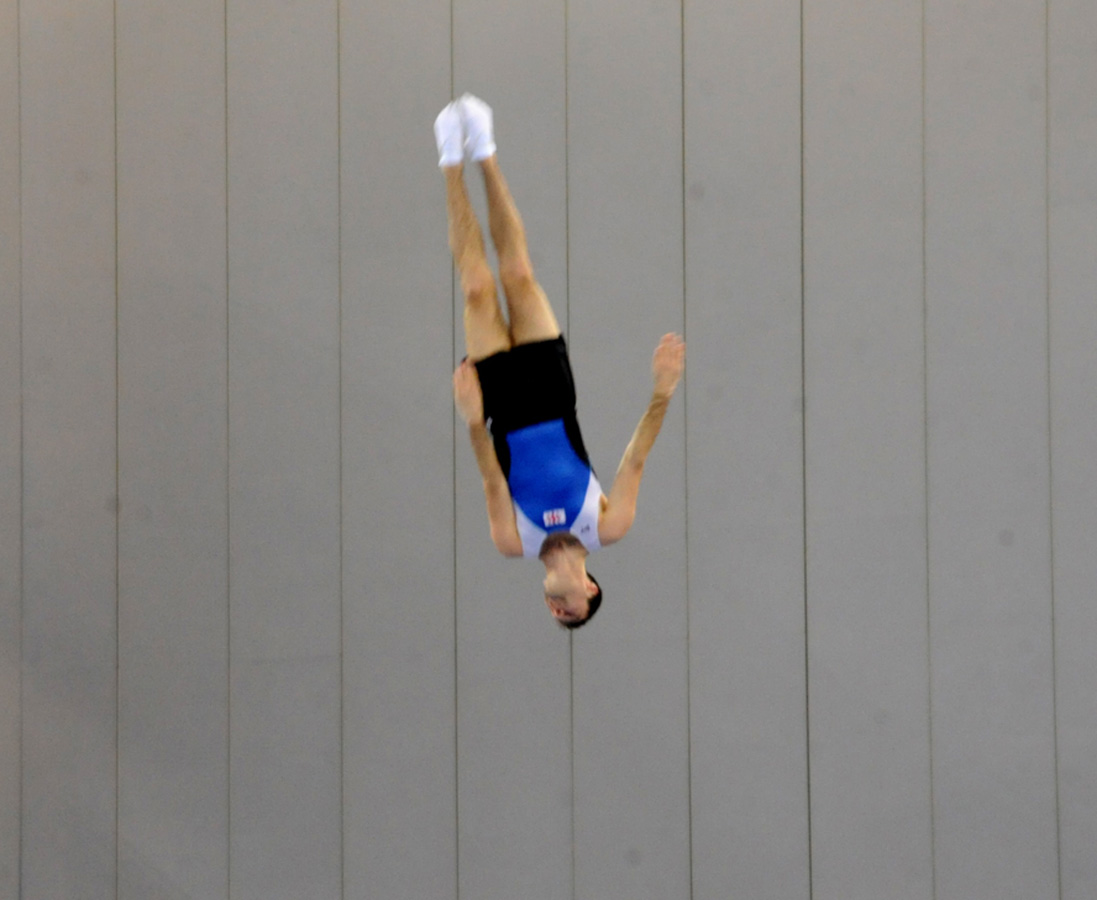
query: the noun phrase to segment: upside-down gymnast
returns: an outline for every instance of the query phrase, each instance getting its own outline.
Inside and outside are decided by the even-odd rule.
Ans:
[[[493,543],[504,556],[538,558],[545,565],[544,599],[557,623],[572,630],[586,623],[601,606],[602,589],[586,569],[587,553],[621,540],[633,523],[644,466],[684,368],[684,341],[676,334],[666,334],[655,349],[652,366],[654,385],[651,399],[625,451],[607,498],[594,474],[577,424],[575,388],[564,338],[550,304],[532,271],[523,224],[498,164],[491,108],[481,100],[468,94],[444,107],[433,125],[446,185],[450,245],[464,294],[464,321],[467,356],[453,374],[456,408],[466,422],[482,479]],[[502,315],[480,228],[468,197],[462,170],[466,160],[480,164],[486,191],[490,233],[497,252],[500,279],[508,308],[509,326]]]

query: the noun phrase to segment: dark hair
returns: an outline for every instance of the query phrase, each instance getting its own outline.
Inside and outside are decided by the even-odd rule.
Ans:
[[[569,622],[561,621],[558,623],[564,628],[570,630],[578,629],[590,621],[601,606],[603,596],[601,586],[588,570],[587,577],[596,585],[597,591],[589,600],[589,608],[588,615],[583,619]]]

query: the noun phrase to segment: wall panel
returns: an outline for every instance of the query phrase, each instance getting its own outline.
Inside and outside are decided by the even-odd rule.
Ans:
[[[344,827],[345,897],[457,897],[453,459],[451,364],[453,349],[452,279],[430,126],[450,91],[450,4],[419,0],[380,10],[377,5],[343,4],[341,16],[343,492],[344,520]]]
[[[20,159],[18,40],[17,4],[12,0],[0,4],[0,128],[8,138],[0,149],[0,896],[19,896],[20,792],[21,587],[21,441],[22,437],[21,384],[19,163]]]
[[[929,553],[935,846],[938,897],[1006,896],[1043,897],[1057,894],[1049,533],[1045,164],[1045,4],[1033,1],[957,3],[933,0],[926,6],[926,192]]]
[[[651,395],[651,353],[663,333],[683,330],[682,27],[680,3],[634,2],[625,17],[617,4],[600,1],[568,5],[569,320],[581,424],[591,458],[607,492],[621,455]],[[604,587],[605,601],[597,619],[574,637],[575,896],[687,896],[690,888],[685,493],[683,423],[687,385],[683,381],[648,463],[635,525],[622,544],[597,554],[589,566]]]
[[[181,896],[228,897],[227,466],[224,5],[209,0],[200,4],[125,2],[118,5],[119,339],[120,606],[119,617],[119,795],[120,897]]]
[[[800,3],[737,6],[713,2],[686,8],[685,63],[686,305],[690,383],[687,431],[693,890],[695,900],[735,897],[808,898],[809,890],[805,690],[801,377]]]
[[[585,0],[407,0],[403,3],[0,0],[0,262],[0,897],[230,897],[723,898],[952,900],[1059,897],[1088,900],[1095,892],[1097,718],[1094,643],[1094,248],[1097,238],[1095,15],[1090,0],[816,0],[739,4]],[[494,106],[501,161],[525,220],[535,269],[569,337],[587,446],[606,489],[650,393],[650,353],[663,332],[688,329],[689,370],[648,464],[634,532],[590,561],[606,592],[606,607],[586,630],[563,634],[542,608],[540,565],[502,560],[491,545],[476,465],[452,406],[450,374],[465,350],[430,125],[444,102],[469,90]],[[473,205],[485,212],[480,172],[468,167]]]
[[[23,897],[113,897],[116,884],[116,479],[114,41],[112,4],[104,2],[39,2],[21,3],[22,211],[24,480],[23,783]]]
[[[1097,665],[1092,650],[1097,632],[1097,613],[1093,601],[1097,567],[1092,549],[1097,523],[1097,371],[1093,351],[1097,338],[1097,310],[1093,302],[1097,271],[1097,168],[1093,149],[1097,144],[1097,107],[1092,89],[1097,80],[1097,8],[1083,0],[1050,3],[1050,238],[1052,437],[1055,615],[1062,894],[1063,900],[1082,900],[1097,893],[1097,860],[1093,851],[1093,837],[1097,832]]]
[[[319,4],[290,0],[273,4],[243,1],[228,8],[229,378],[231,749],[230,753],[231,881],[233,898],[336,897],[341,892],[341,627],[340,588],[337,9],[334,2]]]
[[[456,483],[458,750],[460,895],[502,899],[517,896],[563,900],[572,896],[571,715],[568,637],[555,627],[542,601],[543,568],[535,561],[502,559],[491,544],[479,477],[463,423],[457,418]],[[554,0],[518,5],[496,0],[471,0],[454,5],[454,93],[476,93],[493,107],[499,160],[525,223],[533,264],[565,331],[567,327],[566,232],[565,4]],[[481,175],[471,164],[464,173],[490,249]],[[454,363],[464,355],[460,290],[456,291]],[[438,178],[437,237],[445,241],[442,177]],[[436,113],[448,98],[439,96]]]
[[[922,3],[878,4],[830,0],[805,5],[804,74],[806,489],[813,898],[817,900],[888,897],[927,900],[933,896],[926,576],[922,162]]]

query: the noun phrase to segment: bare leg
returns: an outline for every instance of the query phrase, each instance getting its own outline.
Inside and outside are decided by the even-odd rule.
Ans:
[[[464,322],[467,354],[471,360],[476,361],[510,348],[511,341],[497,298],[495,282],[486,255],[481,230],[468,198],[461,165],[442,167],[446,182],[450,248],[459,274],[464,300]]]
[[[498,164],[497,157],[493,155],[481,162],[487,198],[490,230],[499,260],[499,272],[507,302],[510,322],[510,340],[515,345],[557,338],[561,331],[551,306],[543,290],[534,277],[522,221]]]

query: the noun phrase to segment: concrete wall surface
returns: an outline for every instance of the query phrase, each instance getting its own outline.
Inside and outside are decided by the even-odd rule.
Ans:
[[[389,0],[0,0],[0,900],[513,900],[1093,900],[1097,887],[1097,302],[1097,8],[1091,0],[632,0]],[[452,402],[451,371],[464,354],[462,299],[447,248],[444,193],[430,127],[442,105],[467,90],[493,104],[500,160],[526,224],[534,267],[568,338],[586,446],[606,487],[649,397],[651,352],[665,331],[686,334],[688,369],[646,468],[637,521],[625,542],[590,559],[606,603],[589,628],[566,634],[543,611],[538,563],[504,561],[491,546],[475,459]],[[481,175],[469,165],[466,182],[483,218]]]

